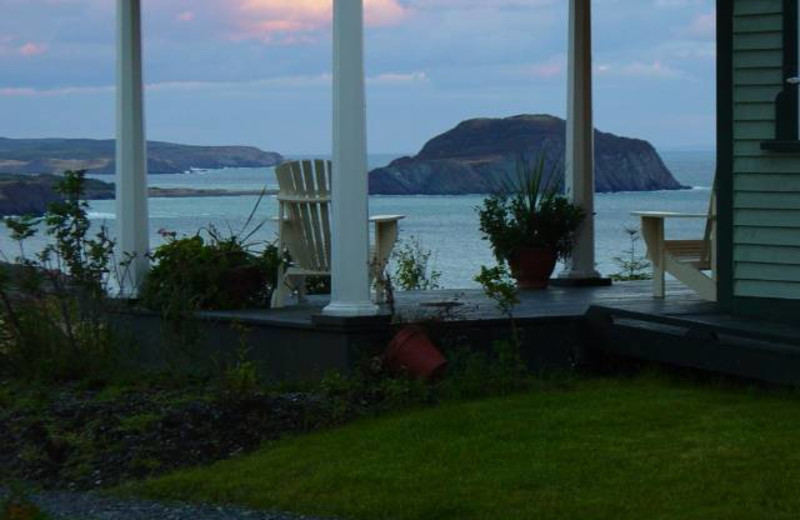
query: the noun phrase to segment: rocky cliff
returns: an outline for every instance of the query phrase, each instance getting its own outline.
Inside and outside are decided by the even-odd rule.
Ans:
[[[10,172],[28,174],[38,174],[42,173],[59,174],[66,170],[84,169],[93,173],[108,174],[115,172],[115,140],[67,139],[14,139],[0,138],[0,172]],[[194,146],[152,141],[148,143],[148,171],[153,174],[168,173],[180,173],[193,169],[216,169],[228,167],[272,167],[283,161],[282,155],[274,152],[266,152],[254,147],[232,146]]]
[[[42,215],[51,202],[52,203],[63,199],[55,190],[55,186],[61,178],[50,174],[30,175],[0,174],[0,216],[13,215]],[[114,185],[93,179],[86,179],[85,194],[87,199],[114,199]]]
[[[558,172],[563,180],[566,127],[564,119],[546,115],[522,115],[501,119],[474,119],[463,122],[453,129],[430,140],[416,156],[397,159],[387,166],[370,172],[370,193],[395,195],[416,194],[463,194],[486,193],[498,190],[510,179],[516,178],[516,168],[520,160],[530,162],[544,154],[550,171]],[[596,190],[600,192],[661,190],[683,188],[667,168],[652,145],[643,140],[620,137],[612,134],[595,131]]]

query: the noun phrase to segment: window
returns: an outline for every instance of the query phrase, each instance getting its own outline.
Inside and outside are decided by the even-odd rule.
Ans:
[[[763,142],[761,146],[764,150],[800,153],[800,64],[797,59],[800,55],[800,10],[798,6],[800,0],[784,0],[783,5],[784,22],[783,27],[783,76],[785,80],[783,89],[776,99],[776,123],[774,140]]]

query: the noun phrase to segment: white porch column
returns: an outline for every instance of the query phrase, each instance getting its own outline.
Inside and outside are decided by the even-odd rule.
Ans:
[[[572,258],[560,277],[575,280],[597,279],[601,276],[595,269],[594,189],[594,133],[593,114],[591,0],[570,0],[569,9],[569,41],[568,102],[566,168],[565,184],[568,195],[574,203],[583,208],[586,214],[586,219],[578,231],[576,243]]]
[[[323,310],[324,314],[340,316],[364,316],[377,314],[378,307],[370,300],[369,273],[368,192],[364,60],[363,0],[334,0],[333,37],[333,155],[331,219],[332,245],[331,257],[332,285],[331,303]]]
[[[117,234],[119,260],[132,259],[125,275],[123,293],[129,296],[134,296],[149,268],[149,262],[146,256],[149,250],[146,147],[145,137],[142,66],[141,19],[140,0],[117,0],[117,89],[116,184]]]

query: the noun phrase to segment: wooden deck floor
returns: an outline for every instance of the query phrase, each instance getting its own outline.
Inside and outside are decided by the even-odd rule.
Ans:
[[[607,287],[551,287],[546,290],[519,291],[520,303],[515,310],[515,316],[522,320],[583,317],[591,306],[605,306],[667,316],[710,315],[716,312],[716,305],[702,300],[693,292],[677,282],[669,284],[666,298],[660,299],[652,297],[651,281],[618,283]],[[496,305],[486,297],[481,289],[462,290],[445,290],[410,292],[398,292],[396,298],[396,313],[409,320],[439,316],[450,321],[466,321],[470,322],[503,319]],[[203,313],[208,317],[226,319],[236,319],[255,324],[266,324],[305,327],[313,326],[313,317],[320,314],[329,300],[327,296],[311,296],[307,304],[290,306],[283,309],[231,311]],[[380,311],[386,314],[390,312],[385,304]]]

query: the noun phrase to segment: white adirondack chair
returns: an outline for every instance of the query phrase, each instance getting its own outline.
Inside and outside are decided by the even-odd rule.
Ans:
[[[279,214],[277,218],[279,231],[279,247],[281,251],[287,251],[292,262],[279,268],[277,286],[272,297],[272,308],[284,307],[292,293],[297,292],[300,303],[306,300],[306,278],[310,276],[330,276],[331,251],[330,210],[331,197],[330,193],[331,161],[321,160],[304,160],[283,163],[276,170],[279,187]],[[404,215],[387,215],[370,217],[369,222],[374,225],[375,242],[372,248],[370,264],[370,275],[373,280],[381,278],[398,236],[398,224]],[[380,284],[376,284],[376,300],[383,301],[384,291]]]
[[[708,214],[690,214],[670,212],[642,211],[632,213],[641,218],[642,235],[647,246],[649,258],[653,267],[653,286],[654,296],[663,298],[665,294],[665,273],[668,273],[692,289],[705,300],[717,301],[716,250],[715,244],[716,232],[716,200],[715,191],[712,191]],[[704,218],[706,222],[704,237],[698,240],[666,240],[664,231],[666,218]]]

